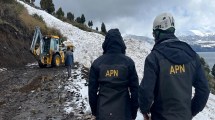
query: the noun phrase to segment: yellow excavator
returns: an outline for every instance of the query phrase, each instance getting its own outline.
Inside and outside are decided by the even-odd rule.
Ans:
[[[66,44],[64,44],[58,36],[50,35],[48,35],[42,36],[42,34],[39,27],[36,27],[35,30],[33,38],[30,49],[30,51],[34,56],[38,62],[39,67],[42,68],[46,67],[47,66],[57,67],[61,65],[59,64],[64,64],[65,60],[65,55],[66,49],[67,47],[71,47],[73,50],[74,48],[73,44],[69,41],[65,41]]]

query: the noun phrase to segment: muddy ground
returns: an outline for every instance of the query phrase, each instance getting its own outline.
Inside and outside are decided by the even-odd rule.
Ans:
[[[23,22],[19,17],[17,13],[14,9],[11,4],[4,4],[0,2],[0,66],[0,120],[84,120],[90,118],[84,111],[87,105],[76,105],[78,100],[81,104],[79,88],[73,85],[72,80],[77,77],[84,76],[83,81],[87,79],[89,70],[87,68],[81,67],[83,73],[78,71],[69,82],[71,88],[76,88],[72,92],[65,90],[65,86],[68,85],[68,80],[66,72],[66,68],[62,66],[57,68],[46,68],[42,69],[35,65],[26,66],[26,64],[34,62],[35,60],[33,56],[29,51],[30,46],[33,34]],[[66,102],[71,104],[67,104],[67,108],[74,108],[71,112],[67,113],[64,111]],[[80,65],[77,62],[73,70],[77,70]]]
[[[63,89],[67,81],[68,81],[66,72],[66,68],[62,66],[57,68],[46,68],[42,69],[37,66],[39,65],[32,65],[14,69],[9,69],[0,73],[0,120],[75,120],[80,120],[89,119],[91,118],[82,111],[84,107],[76,108],[75,103],[74,104],[74,111],[68,114],[65,113],[64,109],[64,105],[65,101],[72,101],[72,99],[78,99],[77,93],[68,92]],[[81,76],[87,77],[88,71],[86,67],[85,73]],[[78,69],[79,64],[78,66],[77,62],[74,68],[73,66],[73,70]],[[78,76],[73,76],[72,80]]]

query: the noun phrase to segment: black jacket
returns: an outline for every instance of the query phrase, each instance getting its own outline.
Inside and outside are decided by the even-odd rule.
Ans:
[[[208,83],[201,65],[199,57],[192,49],[189,45],[185,43],[180,41],[174,36],[170,36],[171,38],[166,39],[162,39],[162,41],[158,41],[154,47],[152,51],[147,57],[145,61],[144,76],[139,88],[139,102],[140,108],[142,113],[147,113],[151,112],[152,116],[152,120],[191,120],[192,116],[194,116],[201,111],[202,111],[205,106],[208,99],[209,94],[209,90]],[[192,85],[195,89],[195,94],[192,99]]]
[[[107,34],[104,41],[103,46],[104,54],[94,61],[92,65],[90,70],[89,81],[89,101],[91,109],[93,115],[95,115],[97,120],[128,120],[135,119],[136,117],[138,106],[138,78],[133,60],[126,56],[125,55],[125,51],[126,47],[120,33],[118,29],[111,29]]]

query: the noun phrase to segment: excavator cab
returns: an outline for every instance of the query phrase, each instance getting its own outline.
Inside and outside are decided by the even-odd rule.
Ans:
[[[60,38],[57,36],[50,35],[42,36],[41,32],[39,28],[40,27],[36,27],[30,50],[33,55],[34,55],[38,62],[39,66],[39,67],[43,68],[47,66],[47,65],[56,66],[60,66],[60,64],[64,63],[64,52],[60,47]]]

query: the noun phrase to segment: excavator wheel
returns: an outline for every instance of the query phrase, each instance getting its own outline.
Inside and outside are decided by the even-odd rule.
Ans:
[[[48,65],[46,64],[44,64],[40,61],[38,61],[39,66],[40,68],[44,68]]]
[[[56,67],[60,66],[61,61],[61,57],[57,54],[56,53],[53,57],[52,62],[52,66],[55,67],[56,65]]]

